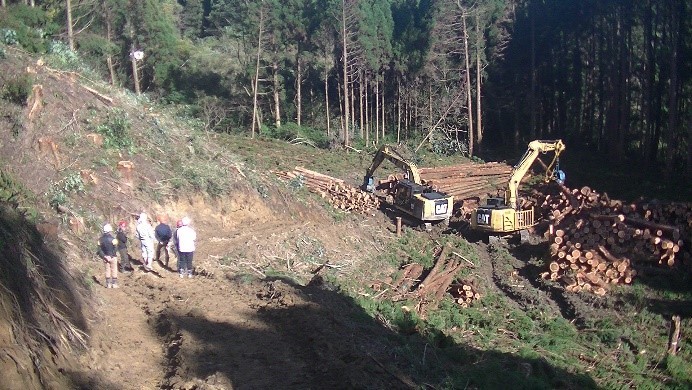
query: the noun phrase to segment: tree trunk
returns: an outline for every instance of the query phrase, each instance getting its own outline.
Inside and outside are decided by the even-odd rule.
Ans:
[[[381,109],[382,115],[381,122],[382,134],[382,138],[385,139],[385,127],[386,129],[385,116],[386,112],[385,107],[385,80],[384,78],[385,76],[383,72],[382,78],[382,82],[381,101]]]
[[[365,139],[367,145],[368,139],[369,138],[367,133],[364,129],[365,122],[364,111],[365,107],[364,106],[365,102],[364,99],[363,76],[363,72],[361,69],[359,72],[359,120],[359,132],[361,139]]]
[[[70,50],[75,51],[75,45],[73,29],[73,24],[71,8],[71,0],[66,0],[66,7],[67,29],[67,35],[68,43]]]
[[[255,138],[256,127],[259,126],[258,119],[259,119],[258,108],[258,97],[259,75],[260,61],[261,55],[263,27],[263,18],[264,16],[262,7],[260,10],[260,16],[258,34],[258,41],[256,57],[256,65],[255,76],[253,82],[253,112],[252,119],[251,138]]]
[[[302,125],[302,76],[303,78],[302,71],[302,61],[300,55],[298,55],[296,60],[297,64],[296,87],[296,101],[297,115],[296,120],[299,127]]]
[[[112,86],[116,84],[117,78],[112,57],[109,52],[106,56],[107,67],[109,72],[109,81]],[[112,41],[112,26],[111,22],[112,14],[106,8],[105,12],[106,34],[106,38],[109,43],[113,42]]]
[[[402,105],[401,92],[401,79],[397,80],[397,143],[400,143],[401,139],[401,132],[402,114],[402,110],[401,103]]]
[[[356,85],[357,85],[354,79],[354,75],[352,73],[350,76],[351,81],[350,84],[350,98],[351,116],[350,114],[351,122],[351,129],[355,129],[356,125],[356,105],[355,103],[356,99],[355,95]]]
[[[653,14],[652,9],[653,5],[651,0],[649,0],[644,8],[644,17],[643,21],[644,37],[643,43],[645,47],[644,50],[645,55],[644,64],[644,78],[642,88],[643,88],[641,105],[642,115],[641,138],[641,148],[640,152],[643,158],[644,164],[647,167],[651,162],[652,158],[652,147],[651,143],[653,128],[653,89],[655,81],[655,69],[653,27]]]
[[[133,52],[134,54],[135,48],[133,44],[131,54],[131,62],[133,77],[134,86],[135,92],[137,95],[141,94],[140,82],[138,72],[138,66],[137,61],[134,57]]]
[[[469,136],[468,145],[469,157],[474,156],[474,124],[473,119],[472,96],[470,76],[469,51],[468,48],[468,34],[465,11],[462,15],[462,23],[464,46],[465,70],[465,84],[467,99],[468,127],[468,138]]]
[[[536,98],[537,80],[536,57],[536,39],[535,12],[531,12],[530,17],[530,52],[530,85],[529,98],[530,130],[529,128],[530,139],[536,139],[537,133],[536,134],[537,120],[536,115],[537,109]]]
[[[331,139],[330,116],[329,93],[328,89],[328,85],[329,73],[326,67],[325,66],[324,83],[325,104],[326,116],[326,121],[327,135],[329,139]]]
[[[342,52],[343,70],[342,68],[343,76],[343,104],[344,108],[343,113],[343,120],[342,124],[343,128],[343,142],[344,146],[349,146],[349,128],[350,120],[349,116],[350,110],[349,103],[348,82],[348,66],[347,43],[346,16],[346,0],[342,0]]]
[[[678,91],[679,87],[678,62],[680,27],[680,14],[682,7],[678,1],[673,1],[670,7],[670,80],[668,94],[668,124],[664,139],[666,149],[665,158],[665,175],[669,178],[673,176],[674,161],[677,153],[674,144],[674,138],[678,123]]]
[[[374,111],[375,121],[375,130],[378,134],[379,138],[380,124],[380,91],[379,87],[380,85],[379,80],[376,75],[375,82],[375,89],[374,93],[375,107]]]
[[[273,59],[272,66],[273,94],[273,101],[275,109],[274,111],[275,117],[275,126],[277,129],[281,127],[281,120],[280,97],[280,85],[278,75],[278,69],[279,67],[277,62]],[[274,56],[276,59],[276,52]]]
[[[477,10],[476,19],[476,94],[476,115],[477,135],[476,139],[479,149],[482,148],[481,144],[483,139],[482,120],[481,92],[482,88],[481,54],[481,50],[482,38],[480,28],[480,17]]]

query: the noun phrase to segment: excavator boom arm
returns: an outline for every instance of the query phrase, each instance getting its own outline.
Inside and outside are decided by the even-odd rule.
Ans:
[[[534,140],[529,143],[528,149],[518,164],[513,168],[508,185],[508,195],[507,204],[512,208],[517,209],[518,192],[519,184],[539,155],[546,152],[555,151],[555,156],[552,163],[550,164],[549,169],[551,168],[559,156],[564,151],[565,146],[562,140]]]
[[[367,170],[364,180],[363,187],[364,188],[368,185],[374,173],[385,159],[389,160],[391,162],[396,166],[406,172],[408,180],[409,180],[417,184],[421,184],[420,174],[415,164],[406,159],[388,145],[383,145],[378,150],[371,164]]]

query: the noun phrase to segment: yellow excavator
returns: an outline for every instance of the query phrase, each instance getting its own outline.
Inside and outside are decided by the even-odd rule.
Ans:
[[[521,211],[518,200],[518,189],[521,181],[536,160],[538,159],[546,170],[546,180],[564,181],[564,173],[559,168],[559,156],[566,149],[562,140],[533,140],[528,145],[528,149],[522,158],[512,171],[504,197],[489,197],[486,204],[473,211],[471,217],[471,227],[475,230],[492,234],[512,233],[524,230],[536,224],[533,208]],[[554,152],[553,158],[550,164],[545,164],[539,159],[539,155],[548,153]]]
[[[393,206],[397,209],[420,222],[427,223],[449,220],[452,214],[453,204],[452,196],[442,192],[435,191],[430,187],[422,184],[419,171],[414,163],[409,161],[389,145],[384,145],[379,148],[366,172],[361,188],[369,192],[375,192],[374,173],[380,165],[386,159],[405,172],[405,179],[396,181],[392,190],[393,196]]]

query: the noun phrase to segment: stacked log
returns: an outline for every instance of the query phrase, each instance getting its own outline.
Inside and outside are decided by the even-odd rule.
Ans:
[[[461,307],[466,308],[470,306],[475,300],[478,300],[482,297],[473,283],[459,280],[455,282],[451,285],[449,290],[450,294],[454,297],[456,301]]]
[[[551,241],[551,260],[548,271],[543,273],[544,278],[563,282],[567,291],[576,292],[587,291],[604,296],[609,286],[620,284],[630,284],[637,274],[636,267],[648,263],[657,263],[671,268],[681,261],[689,264],[692,259],[688,245],[684,245],[684,238],[692,237],[692,204],[649,202],[642,200],[630,203],[610,199],[606,194],[600,194],[588,187],[570,189],[564,186],[558,186],[558,190],[544,193],[538,201],[548,224],[546,235]]]
[[[379,208],[380,202],[378,198],[374,195],[347,184],[343,180],[326,175],[301,167],[296,167],[293,171],[287,172],[275,172],[278,177],[287,180],[295,180],[299,182],[301,186],[306,186],[310,191],[318,194],[327,200],[335,208],[345,211],[370,214]]]
[[[421,179],[428,185],[438,190],[453,196],[456,199],[461,199],[474,197],[483,198],[489,193],[495,193],[498,189],[506,186],[510,174],[512,170],[512,166],[502,163],[491,162],[483,164],[473,163],[468,163],[451,166],[432,168],[420,168]]]

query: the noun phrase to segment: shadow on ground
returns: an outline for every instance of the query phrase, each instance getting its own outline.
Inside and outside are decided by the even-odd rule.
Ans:
[[[257,291],[247,323],[254,326],[248,328],[208,319],[204,312],[179,313],[170,310],[161,314],[157,322],[157,332],[168,344],[169,373],[164,388],[180,388],[200,381],[209,386],[231,386],[235,389],[291,388],[354,388],[365,389],[430,388],[529,389],[543,388],[584,389],[598,387],[588,375],[574,374],[552,366],[542,359],[528,359],[491,350],[486,351],[455,343],[445,336],[429,340],[416,333],[407,335],[396,331],[396,326],[370,317],[350,298],[325,286],[301,286],[288,279],[278,278],[245,283],[230,279],[232,288],[253,288]],[[291,294],[301,296],[301,300],[289,299]]]

